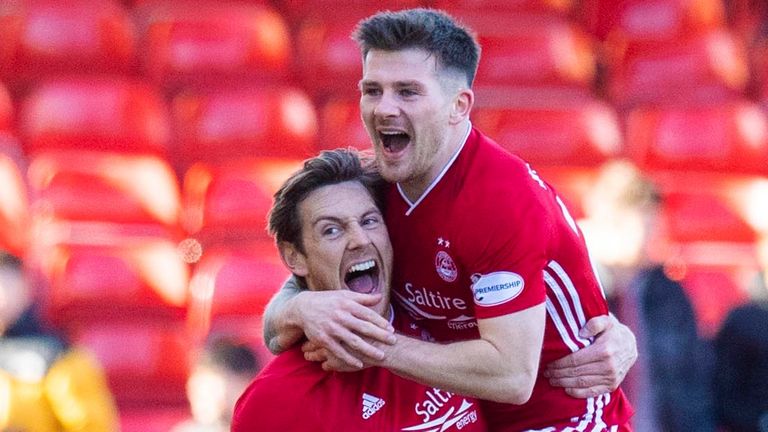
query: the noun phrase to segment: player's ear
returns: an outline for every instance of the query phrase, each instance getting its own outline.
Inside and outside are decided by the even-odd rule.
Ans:
[[[461,88],[456,94],[454,98],[451,115],[451,123],[459,123],[469,117],[472,108],[474,103],[474,94],[472,90],[468,88]]]
[[[292,243],[281,241],[278,246],[280,253],[281,259],[294,275],[301,277],[306,277],[308,273],[306,258]]]

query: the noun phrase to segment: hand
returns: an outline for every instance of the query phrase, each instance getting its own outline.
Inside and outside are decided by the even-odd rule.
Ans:
[[[566,392],[571,396],[579,398],[587,398],[592,397],[615,390],[620,385],[629,369],[637,359],[637,349],[635,337],[629,328],[622,324],[612,316],[605,315],[592,318],[587,323],[580,331],[579,335],[584,338],[596,337],[592,344],[584,348],[549,364],[544,374],[553,386],[564,387]]]
[[[381,294],[362,294],[344,290],[304,292],[296,297],[298,308],[301,312],[301,325],[308,340],[325,349],[328,359],[333,357],[347,366],[338,366],[356,371],[364,367],[362,356],[380,360],[384,358],[385,353],[370,342],[378,342],[392,345],[395,341],[394,330],[387,320],[369,308],[382,300]]]
[[[354,367],[336,357],[325,348],[312,341],[307,341],[302,344],[302,350],[307,361],[320,362],[323,370],[341,372],[352,372],[361,370],[363,368]]]

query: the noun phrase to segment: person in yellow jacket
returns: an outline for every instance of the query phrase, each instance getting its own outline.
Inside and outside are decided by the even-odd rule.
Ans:
[[[75,347],[69,347],[56,335],[46,334],[30,319],[34,304],[21,271],[20,262],[12,256],[0,257],[0,351],[0,431],[9,432],[111,432],[119,430],[118,413],[103,370],[98,362],[90,353]]]

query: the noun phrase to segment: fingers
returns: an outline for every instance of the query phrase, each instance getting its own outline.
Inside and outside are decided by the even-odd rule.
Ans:
[[[346,363],[342,362],[338,359],[336,359],[331,356],[327,360],[322,363],[322,367],[324,371],[347,372],[352,372],[360,370],[361,368],[352,367]]]
[[[394,333],[394,329],[388,320],[367,306],[375,306],[381,299],[381,295],[377,294],[373,295],[369,294],[362,294],[350,292],[350,294],[354,295],[352,299],[365,308],[355,307],[349,312],[356,317],[390,333]]]
[[[348,331],[365,338],[385,344],[391,345],[395,343],[396,339],[394,334],[394,330],[391,326],[388,321],[384,320],[385,326],[380,325],[380,323],[371,322],[373,318],[366,313],[349,317],[344,320],[343,324]],[[383,320],[383,318],[369,309],[365,309],[376,317]],[[349,340],[344,340],[352,346],[356,348]]]
[[[339,361],[346,364],[350,367],[356,369],[360,369],[364,366],[363,362],[348,351],[338,342],[331,340],[326,344],[324,344],[327,358],[335,357]],[[326,359],[313,360],[316,361],[322,361]],[[305,358],[307,358],[307,353],[305,353]]]
[[[585,390],[593,388],[598,388],[610,389],[611,385],[611,380],[605,376],[599,375],[577,375],[579,376],[555,378],[550,378],[549,382],[554,386],[563,387],[566,389],[577,390]]]
[[[550,382],[561,387],[566,387],[569,385],[559,384],[555,384],[553,380],[590,376],[606,376],[605,372],[606,368],[602,363],[598,362],[584,364],[561,368],[548,368],[543,373],[545,377],[550,378]]]
[[[602,346],[595,343],[555,361],[548,364],[547,368],[548,370],[559,369],[564,369],[575,368],[581,365],[604,361],[610,358],[609,354]]]
[[[585,399],[598,396],[599,395],[611,392],[616,389],[611,389],[605,386],[595,386],[597,387],[581,388],[566,388],[565,392],[572,397],[581,399]]]
[[[613,324],[613,318],[608,315],[602,315],[591,318],[581,330],[580,328],[579,335],[580,337],[588,339],[594,337],[603,332],[609,329]]]

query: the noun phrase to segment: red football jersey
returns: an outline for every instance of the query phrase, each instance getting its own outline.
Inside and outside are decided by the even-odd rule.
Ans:
[[[591,341],[578,337],[578,330],[592,317],[608,313],[607,304],[587,252],[581,232],[556,193],[523,161],[507,152],[473,128],[463,146],[420,199],[412,203],[397,185],[390,187],[386,219],[395,252],[393,283],[393,299],[439,342],[479,338],[476,318],[490,318],[523,310],[546,302],[547,317],[541,362],[542,366],[588,345]],[[628,421],[632,411],[621,391],[586,400],[571,398],[560,388],[552,387],[540,374],[529,402],[521,406],[485,403],[484,408],[491,429],[515,431],[587,424],[591,430],[600,425],[619,425]]]
[[[402,431],[425,432],[440,431],[485,432],[487,428],[477,400],[419,384],[402,378],[383,368],[373,367],[358,372],[340,373],[323,371],[319,363],[305,361],[300,347],[294,347],[273,359],[259,374],[236,403],[231,432],[279,431],[284,432],[345,432],[378,431],[385,432]],[[404,323],[395,323],[396,327],[404,329],[409,335],[420,336],[420,328]]]

